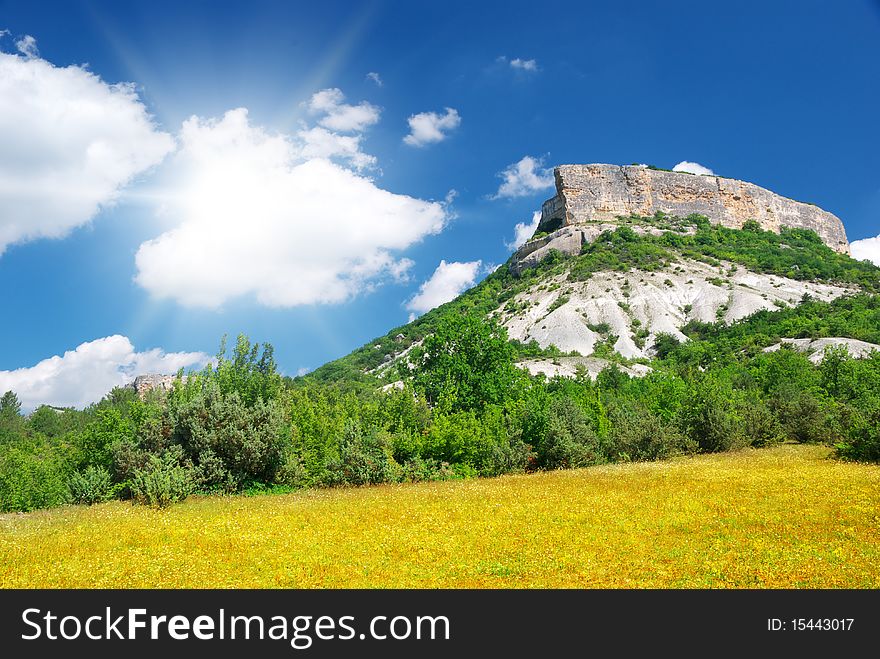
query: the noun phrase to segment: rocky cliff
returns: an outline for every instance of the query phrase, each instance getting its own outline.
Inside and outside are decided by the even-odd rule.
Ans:
[[[555,232],[568,226],[599,222],[614,222],[618,216],[638,215],[649,216],[659,211],[683,217],[695,213],[707,216],[710,220],[731,228],[741,228],[746,221],[755,219],[761,227],[778,233],[784,227],[812,229],[830,247],[840,252],[849,254],[849,245],[842,222],[834,215],[814,205],[788,199],[751,183],[720,177],[656,170],[643,166],[622,166],[603,164],[564,165],[554,168],[557,194],[543,204],[538,232]]]
[[[166,392],[171,390],[177,377],[176,375],[158,374],[147,374],[138,376],[130,383],[127,386],[135,391],[142,400],[148,392],[155,390]],[[182,380],[185,382],[188,376],[184,375]]]

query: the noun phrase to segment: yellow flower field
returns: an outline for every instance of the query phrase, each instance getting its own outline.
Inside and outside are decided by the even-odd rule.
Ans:
[[[0,587],[417,587],[587,587],[708,588],[723,587],[880,588],[880,466],[843,463],[829,459],[826,447],[788,446],[643,464],[630,464],[491,479],[300,492],[292,495],[196,498],[161,512],[121,502],[0,516]]]

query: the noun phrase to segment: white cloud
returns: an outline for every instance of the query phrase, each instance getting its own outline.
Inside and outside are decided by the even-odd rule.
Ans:
[[[447,133],[460,125],[461,119],[457,110],[447,107],[443,115],[433,112],[425,112],[416,114],[409,117],[408,122],[411,132],[402,139],[406,144],[417,147],[442,141],[447,137]]]
[[[498,175],[503,181],[493,199],[520,197],[551,189],[554,185],[554,178],[552,169],[543,169],[543,161],[526,155],[519,161],[510,165]]]
[[[530,72],[536,72],[538,68],[536,60],[532,59],[528,60],[524,60],[519,58],[514,59],[510,60],[510,66],[515,69]]]
[[[682,161],[673,167],[672,171],[689,173],[699,175],[710,175],[714,176],[714,172],[710,169],[696,162]]]
[[[166,353],[159,349],[136,352],[130,340],[125,336],[114,335],[81,344],[74,350],[41,361],[34,366],[8,371],[0,371],[0,392],[11,390],[16,393],[25,411],[30,411],[42,404],[81,408],[99,400],[114,387],[126,385],[138,375],[152,373],[174,374],[181,368],[201,367],[210,360],[209,355],[199,352]]]
[[[39,56],[36,39],[30,35],[26,35],[15,42],[16,49],[24,56],[27,58],[38,58]]]
[[[523,222],[515,224],[515,232],[514,241],[505,244],[509,250],[516,250],[532,237],[536,231],[542,215],[540,211],[535,211],[533,215],[532,221],[527,224]]]
[[[253,294],[259,303],[274,307],[341,302],[377,284],[384,277],[402,278],[412,263],[393,254],[442,229],[448,216],[443,205],[381,190],[372,181],[321,157],[302,161],[301,147],[292,136],[271,133],[250,123],[246,108],[229,111],[220,119],[189,118],[180,132],[181,147],[166,176],[168,217],[179,225],[141,246],[136,254],[137,282],[157,297],[174,299],[188,306],[216,307],[233,298]]]
[[[858,260],[869,260],[880,267],[880,234],[879,236],[854,241],[850,243],[852,257]]]
[[[88,223],[101,209],[114,203],[123,187],[139,174],[159,163],[175,147],[172,137],[158,130],[132,85],[128,84],[108,85],[96,75],[79,66],[57,67],[37,56],[36,45],[24,40],[16,45],[27,57],[0,52],[0,134],[3,144],[0,154],[0,255],[8,245],[44,238],[61,238],[76,227]]]
[[[360,147],[362,135],[341,135],[319,126],[299,131],[296,136],[302,141],[299,154],[303,159],[322,158],[328,159],[337,158],[348,162],[359,170],[376,167],[377,162],[375,157],[362,152]]]
[[[380,76],[377,72],[370,72],[366,75],[366,79],[371,81],[379,87],[383,87],[384,84]]]
[[[465,290],[472,286],[480,272],[481,266],[481,261],[467,262],[454,262],[448,263],[442,259],[440,264],[429,279],[421,285],[418,293],[407,302],[406,308],[416,314],[424,313],[440,305],[452,300]]]
[[[330,130],[344,132],[361,132],[378,122],[380,117],[380,109],[365,101],[357,105],[344,104],[345,96],[337,87],[319,91],[312,96],[308,104],[309,108],[313,113],[323,115],[317,123]]]

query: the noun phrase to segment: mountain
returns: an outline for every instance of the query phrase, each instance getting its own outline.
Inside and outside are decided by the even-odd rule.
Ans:
[[[756,185],[726,178],[660,170],[651,167],[592,164],[555,167],[556,195],[544,203],[536,233],[501,266],[473,289],[405,326],[394,329],[347,356],[319,368],[307,377],[323,381],[358,380],[389,385],[408,372],[397,368],[446,315],[463,311],[494,319],[504,327],[516,347],[520,365],[535,373],[573,375],[580,367],[595,375],[613,361],[632,376],[647,373],[662,336],[686,342],[696,325],[710,323],[729,325],[762,312],[798,307],[805,299],[824,303],[862,293],[872,295],[880,292],[880,268],[851,258],[843,224],[836,216],[814,205],[788,199]],[[867,336],[830,337],[863,340]]]

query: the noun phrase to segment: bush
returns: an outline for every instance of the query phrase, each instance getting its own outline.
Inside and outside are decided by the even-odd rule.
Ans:
[[[69,493],[66,483],[68,472],[64,456],[51,446],[35,446],[24,443],[5,444],[0,451],[0,512],[27,511],[61,505],[68,501]]]
[[[864,401],[858,410],[850,406],[844,427],[844,437],[836,446],[837,455],[843,458],[851,460],[880,462],[880,398]]]
[[[761,401],[752,401],[745,404],[740,411],[742,422],[742,432],[747,444],[757,447],[771,446],[782,442],[785,438],[784,429],[767,405]]]
[[[390,441],[386,432],[373,430],[363,433],[356,422],[349,422],[346,426],[340,445],[339,457],[330,461],[327,465],[324,483],[328,485],[352,485],[357,486],[399,481],[401,475],[401,468],[393,458]]]
[[[531,446],[522,440],[521,435],[517,432],[506,440],[491,444],[480,473],[485,476],[497,476],[512,473],[522,473],[535,463],[536,455]]]
[[[630,407],[618,408],[612,412],[612,445],[611,450],[613,458],[626,461],[646,461],[663,459],[696,451],[697,445],[689,439],[673,424],[665,421],[640,405],[636,405]]]
[[[779,420],[787,438],[802,443],[823,443],[831,440],[832,434],[827,414],[816,394],[798,388],[796,384],[780,387],[771,400],[771,407]]]
[[[606,461],[597,435],[593,429],[587,416],[571,399],[563,397],[553,400],[550,406],[546,430],[537,450],[538,464],[545,469],[578,468],[600,463]]]
[[[74,473],[69,480],[68,485],[71,500],[76,503],[91,505],[105,501],[111,498],[112,487],[110,471],[103,467],[90,466],[85,469]]]
[[[172,440],[183,448],[185,458],[198,467],[204,466],[201,473],[203,487],[231,490],[240,489],[256,481],[267,483],[272,482],[284,462],[285,452],[289,446],[289,439],[280,402],[272,400],[266,401],[259,398],[250,406],[246,405],[235,390],[229,394],[222,394],[216,385],[210,384],[204,390],[171,411]]]
[[[417,456],[409,460],[402,465],[401,476],[401,480],[405,482],[436,481],[453,479],[456,475],[447,462],[439,462],[430,458],[426,459]]]
[[[737,449],[748,445],[748,440],[744,434],[742,420],[738,415],[733,403],[734,393],[727,385],[710,379],[696,384],[684,406],[684,425],[690,438],[703,452],[717,452]]]
[[[130,485],[134,502],[158,508],[164,508],[174,503],[185,500],[195,489],[195,480],[191,469],[181,464],[182,452],[178,450],[170,450],[161,456],[149,454],[146,467],[136,471]]]

